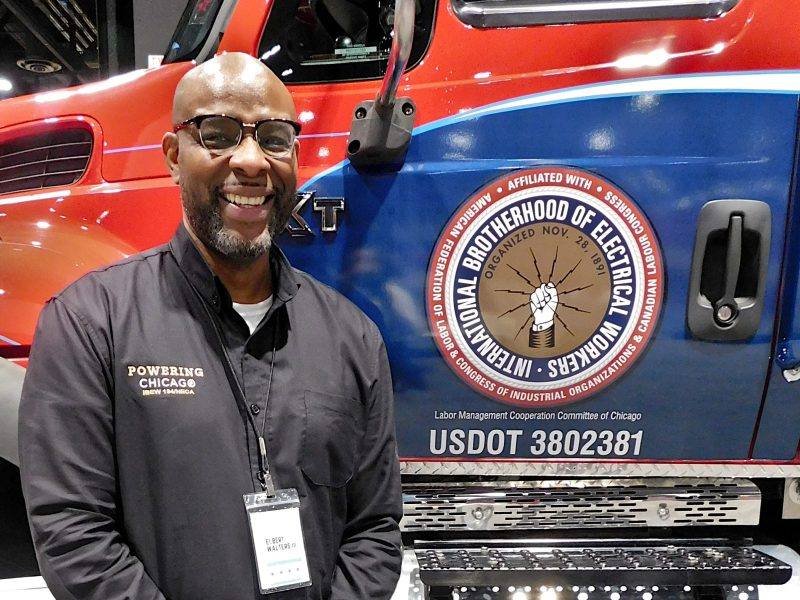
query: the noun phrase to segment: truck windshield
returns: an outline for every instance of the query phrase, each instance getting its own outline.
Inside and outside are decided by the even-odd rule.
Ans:
[[[190,0],[187,5],[163,59],[163,63],[181,62],[195,59],[207,40],[224,0]]]

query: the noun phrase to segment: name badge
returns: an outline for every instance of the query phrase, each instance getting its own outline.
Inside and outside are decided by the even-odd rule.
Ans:
[[[269,593],[310,586],[311,584],[301,525],[299,496],[296,489],[280,489],[270,496],[266,493],[244,494],[244,500],[249,522],[261,593]]]

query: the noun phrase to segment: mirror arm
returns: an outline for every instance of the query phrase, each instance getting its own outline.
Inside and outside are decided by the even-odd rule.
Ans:
[[[395,100],[401,77],[408,63],[413,42],[413,38],[415,14],[415,0],[396,0],[395,5],[393,29],[393,40],[387,70],[384,76],[381,88],[376,99],[379,110],[390,109]]]
[[[398,98],[397,93],[403,73],[408,63],[412,47],[415,22],[416,0],[395,0],[392,46],[390,52],[388,66],[380,89],[375,100],[362,102],[355,108],[347,147],[347,155],[353,166],[378,165],[399,168],[403,162],[410,143],[417,107],[409,97]]]

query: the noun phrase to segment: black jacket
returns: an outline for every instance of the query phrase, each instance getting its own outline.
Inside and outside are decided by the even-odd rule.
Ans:
[[[283,599],[375,599],[391,597],[400,569],[400,493],[389,368],[384,346],[376,326],[343,296],[291,267],[277,248],[271,258],[275,289],[273,306],[252,337],[228,297],[181,226],[171,243],[88,274],[49,302],[40,316],[23,392],[20,411],[21,476],[41,572],[57,599],[260,599],[242,494],[261,490],[258,483],[259,455],[254,428],[264,428],[270,466],[278,488],[297,488],[313,587],[270,596]],[[239,396],[229,376],[240,380],[246,399]],[[274,373],[267,401],[274,346]],[[232,367],[226,374],[224,345]]]

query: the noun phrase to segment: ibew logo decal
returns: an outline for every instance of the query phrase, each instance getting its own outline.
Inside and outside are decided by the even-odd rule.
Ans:
[[[620,189],[593,174],[581,170],[562,168],[542,168],[512,173],[493,182],[463,203],[441,234],[432,257],[427,280],[427,312],[438,348],[455,373],[484,395],[516,405],[555,404],[585,398],[611,383],[631,366],[651,338],[662,303],[663,265],[656,237],[644,214]]]

